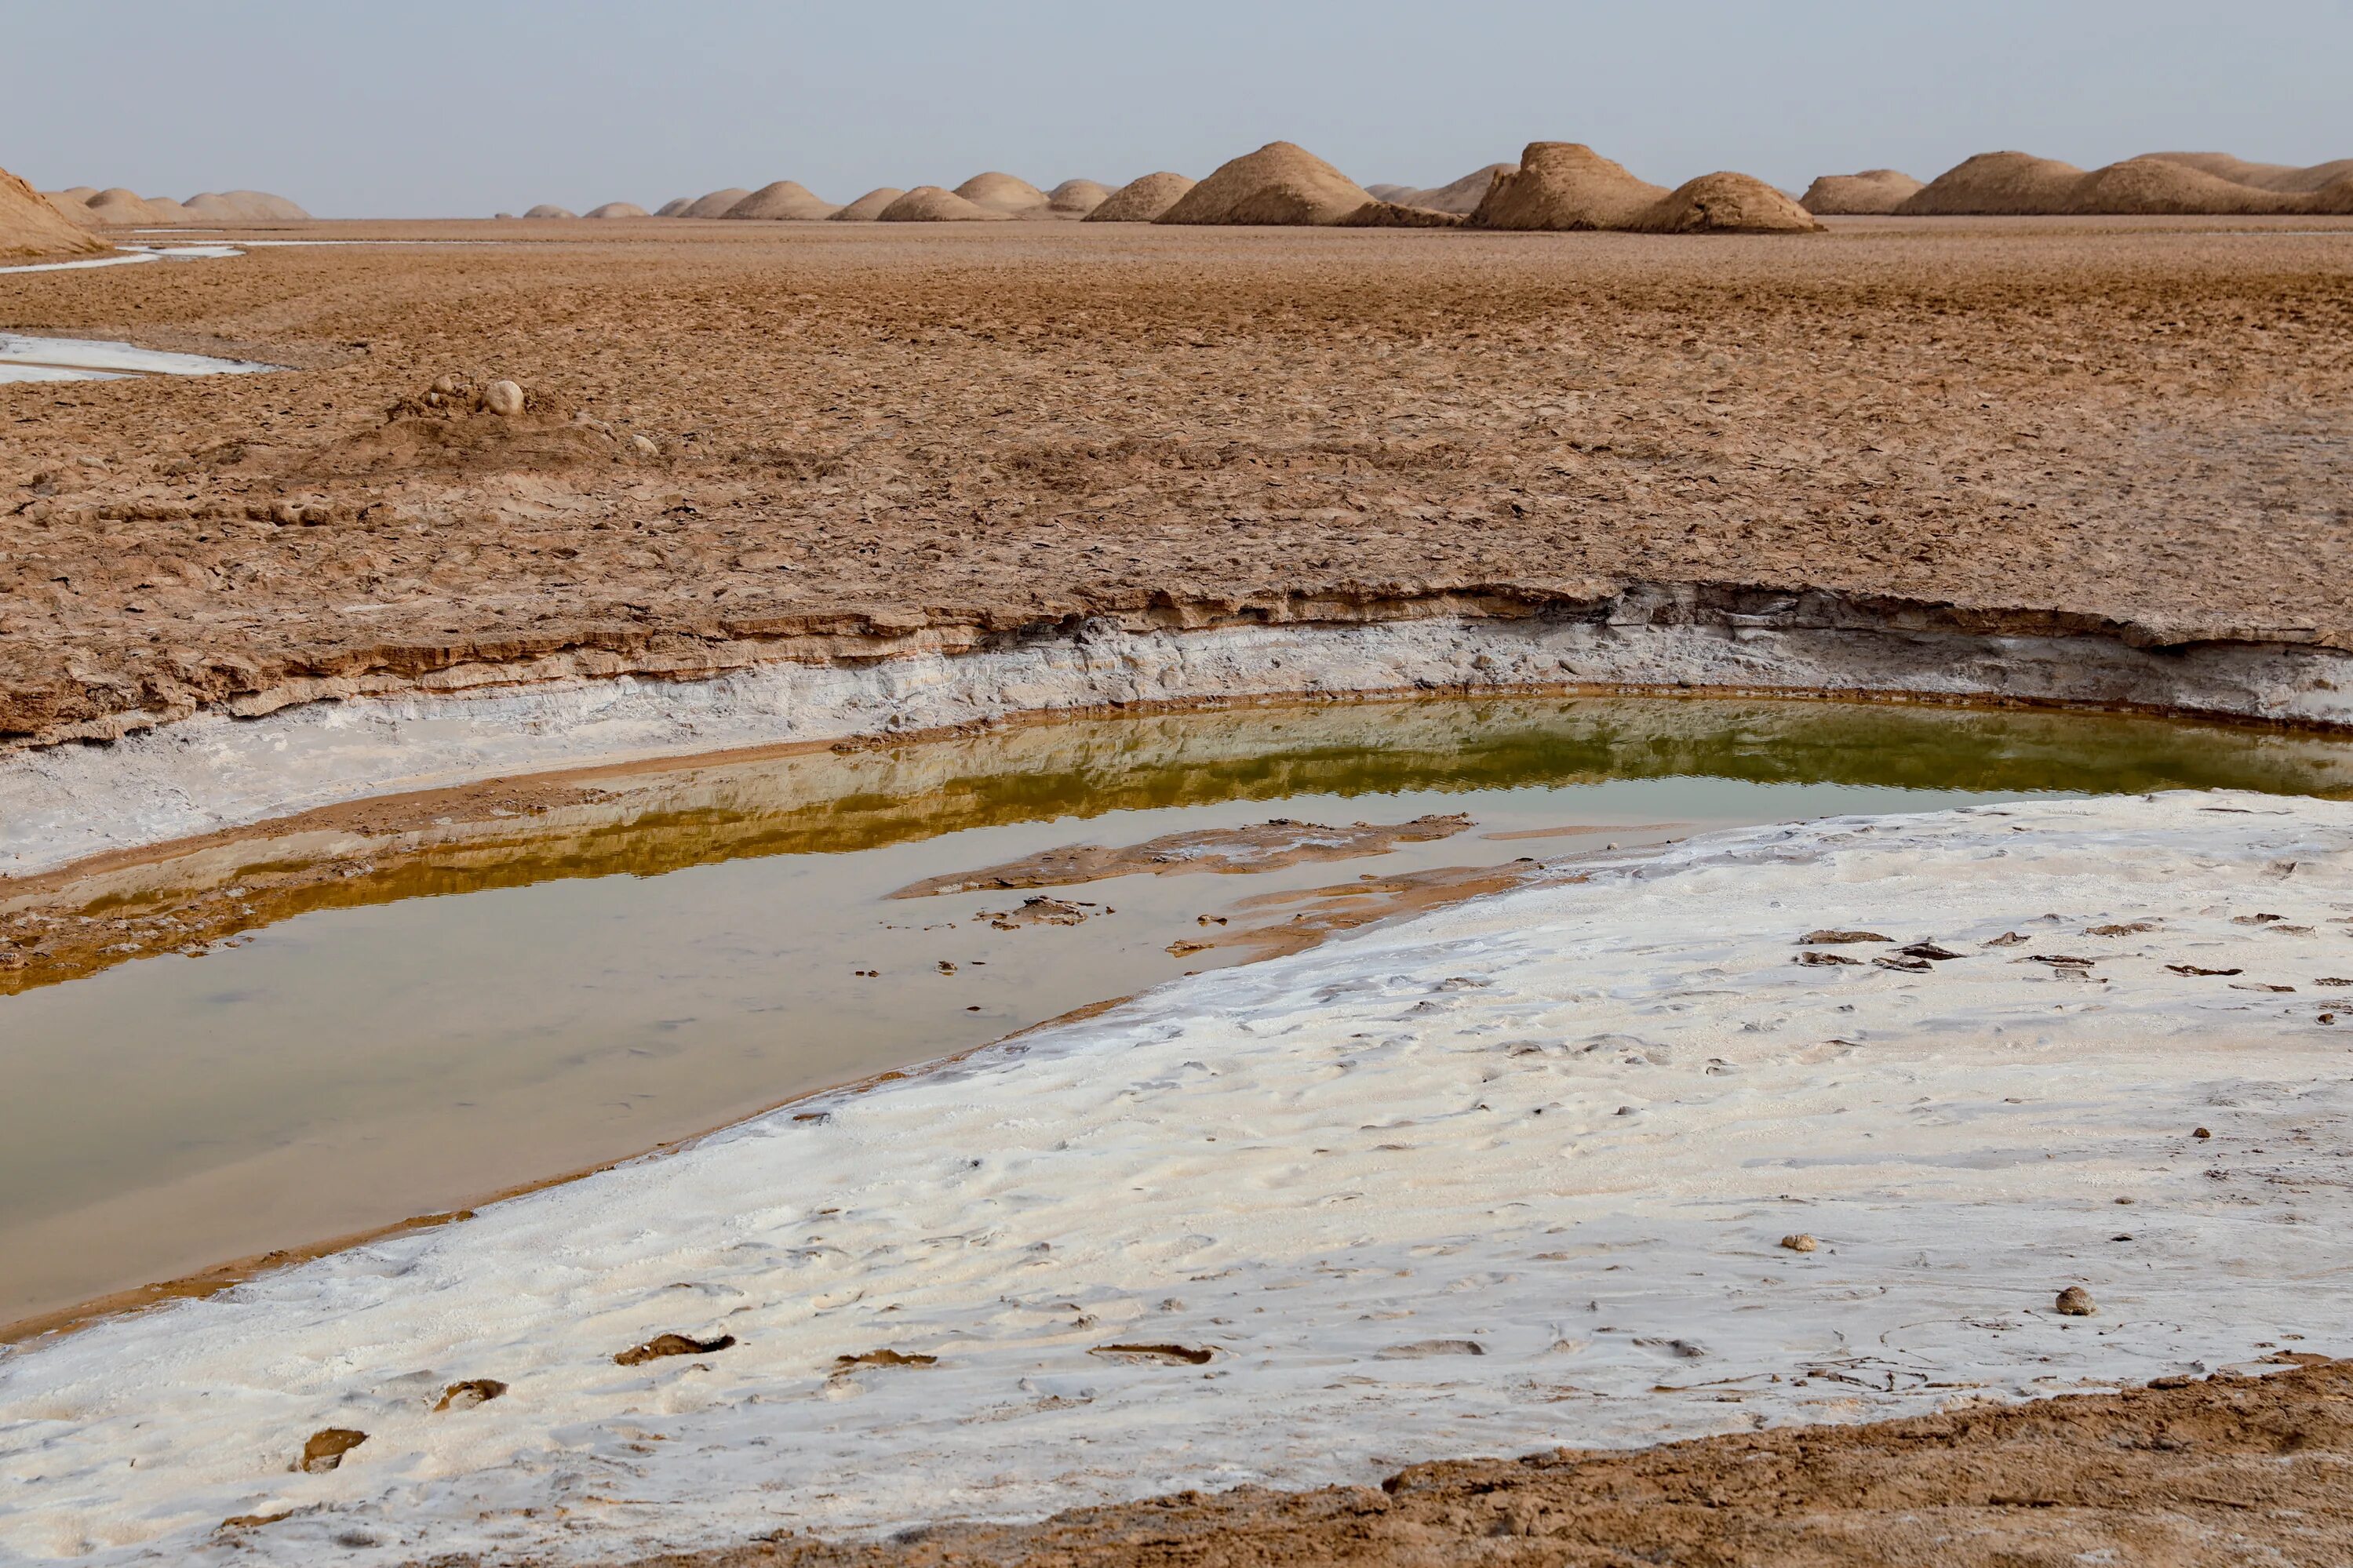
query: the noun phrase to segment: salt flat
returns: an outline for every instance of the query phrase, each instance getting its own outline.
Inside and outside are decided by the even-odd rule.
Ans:
[[[940,1070],[775,1113],[697,1145],[181,1306],[17,1350],[0,1364],[0,1554],[129,1561],[396,1559],[447,1550],[593,1558],[793,1529],[850,1532],[955,1516],[1015,1516],[1188,1487],[1363,1480],[1419,1458],[1850,1420],[2116,1384],[2345,1343],[2353,1322],[2343,1201],[2350,1022],[2328,1022],[2353,962],[2353,805],[2190,793],[1746,830],[1585,868],[1582,879],[1482,900],[1269,963],[1177,983],[1114,1012]],[[330,1474],[290,1469],[310,1434],[332,1426],[369,1434]],[[617,1366],[615,1354],[664,1333],[736,1340],[726,1349]],[[1827,927],[1892,940],[1819,948],[1859,963],[1800,963],[1800,938]],[[511,1385],[489,1405],[435,1412],[446,1386],[480,1377]],[[1926,938],[1960,955],[1912,973],[1872,962]],[[2053,1295],[2084,1287],[2098,1315],[2058,1316]],[[843,1363],[884,1349],[932,1364]],[[1172,1346],[1207,1358],[1101,1351]],[[216,1534],[224,1519],[288,1517]]]

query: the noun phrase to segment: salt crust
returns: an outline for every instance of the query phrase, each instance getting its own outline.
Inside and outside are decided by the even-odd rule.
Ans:
[[[1580,868],[1587,879],[1480,900],[1278,961],[1178,982],[1115,1011],[934,1071],[764,1117],[689,1148],[260,1279],[216,1299],[109,1322],[0,1361],[0,1558],[384,1563],[460,1549],[576,1560],[796,1529],[849,1532],[958,1515],[1015,1516],[1188,1487],[1366,1481],[1407,1460],[1881,1416],[2196,1371],[2291,1349],[2353,1349],[2353,1232],[2343,1222],[2349,1028],[2318,1022],[2353,963],[2353,804],[2184,793],[1743,830]],[[1936,941],[1958,955],[1915,973],[1874,965],[1875,942],[1829,949],[1864,963],[1799,964],[1798,939],[1823,926]],[[619,1368],[614,1353],[665,1332],[737,1338],[733,1349]],[[306,1436],[332,1426],[370,1434],[331,1474],[290,1471]],[[1209,1349],[1206,1365],[1118,1362],[1089,1352],[1119,1342]],[[512,1385],[493,1404],[434,1414],[447,1384],[488,1376]],[[836,1359],[888,1348],[938,1363],[838,1371]],[[2053,1294],[2084,1285],[2099,1315],[2059,1317]],[[290,1511],[284,1521],[214,1535],[222,1519]]]
[[[494,676],[456,669],[418,682],[410,692],[299,704],[245,720],[213,711],[163,724],[101,747],[72,744],[0,754],[0,877],[34,875],[100,853],[238,826],[370,795],[450,785],[498,775],[735,748],[934,729],[1041,711],[1119,704],[1421,690],[1500,690],[1578,685],[1908,692],[2154,707],[2306,722],[2353,722],[2353,657],[2326,650],[2233,643],[2152,651],[2090,636],[2036,637],[1748,625],[1680,625],[1644,620],[1450,617],[1143,631],[1100,620],[1067,633],[1007,639],[972,651],[917,650],[861,662],[775,662],[698,681],[618,676],[459,688]]]

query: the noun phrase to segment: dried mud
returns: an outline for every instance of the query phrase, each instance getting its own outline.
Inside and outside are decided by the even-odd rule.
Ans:
[[[2122,627],[2145,642],[2233,637],[2353,643],[2341,573],[2353,456],[2344,416],[2353,380],[2353,229],[2303,235],[2276,223],[1862,222],[1812,240],[983,226],[951,230],[617,222],[532,229],[566,242],[263,248],[235,261],[0,279],[0,325],[265,358],[290,375],[0,388],[0,742],[63,739],[220,704],[248,711],[370,682],[651,670],[691,676],[766,657],[861,657],[924,635],[957,646],[1103,615],[1185,622],[1419,614],[1435,600],[1499,615],[1599,598],[1635,579],[1828,591],[2027,622]],[[441,376],[513,377],[533,391],[529,415],[423,416],[417,401]],[[515,226],[312,226],[313,237],[513,241]]]
[[[2081,1395],[1862,1426],[1804,1427],[1708,1438],[1630,1452],[1563,1450],[1515,1459],[1415,1465],[1374,1489],[1338,1487],[1293,1495],[1253,1488],[1077,1511],[1028,1526],[935,1526],[866,1545],[785,1539],[733,1550],[645,1559],[638,1568],[909,1568],[1021,1563],[1060,1568],[1172,1568],[1176,1565],[1461,1563],[1567,1565],[1673,1563],[1704,1568],[1915,1564],[1964,1568],[2121,1561],[2153,1568],[2247,1563],[2336,1564],[2353,1555],[2353,1365],[2285,1353],[2313,1364],[2261,1377],[2230,1374],[2117,1394]]]

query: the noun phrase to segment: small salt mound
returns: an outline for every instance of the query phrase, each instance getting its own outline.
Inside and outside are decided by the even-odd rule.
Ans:
[[[686,217],[702,219],[715,219],[726,216],[733,207],[753,195],[748,188],[730,187],[711,192],[688,203],[680,215]]]
[[[912,189],[884,208],[876,217],[881,222],[1003,221],[1008,216],[1002,211],[983,207],[953,192],[935,186],[923,186]]]
[[[655,210],[654,216],[659,217],[676,217],[683,216],[686,208],[691,205],[692,198],[681,197],[672,199],[663,204]]]
[[[1717,172],[1688,181],[1646,212],[1633,227],[1651,233],[1812,233],[1823,226],[1791,196],[1751,176],[1733,172]]]
[[[729,219],[789,221],[819,221],[834,216],[838,209],[796,182],[781,179],[746,195],[723,215]]]
[[[1823,175],[1813,180],[1799,205],[1818,216],[1881,216],[1894,213],[1902,203],[1925,187],[1923,183],[1897,170],[1882,168],[1844,175]]]
[[[551,204],[541,204],[529,208],[523,216],[527,218],[541,219],[571,219],[577,216],[568,209]]]
[[[1490,191],[1472,214],[1473,226],[1515,230],[1623,229],[1632,227],[1670,192],[1638,179],[1624,168],[1581,143],[1535,142],[1525,148],[1519,166],[1496,176]]]
[[[607,219],[645,217],[649,216],[642,206],[624,202],[616,202],[601,205],[582,216],[590,219]]]
[[[1154,221],[1165,224],[1238,226],[1334,225],[1348,217],[1374,198],[1331,165],[1291,142],[1276,142],[1222,165]]]
[[[1047,206],[1057,215],[1082,217],[1092,212],[1113,194],[1111,188],[1102,183],[1084,179],[1071,179],[1059,184],[1047,195]]]
[[[1037,187],[1014,176],[993,171],[975,175],[955,189],[955,195],[977,206],[1009,215],[1043,207],[1048,204],[1047,195]]]
[[[1086,216],[1084,221],[1147,223],[1155,221],[1195,186],[1195,183],[1185,175],[1165,171],[1145,175],[1113,192]]]
[[[98,253],[108,249],[106,245],[61,213],[25,181],[4,170],[0,170],[0,257],[16,258]]]
[[[1368,187],[1368,192],[1380,201],[1398,205],[1467,216],[1475,211],[1492,186],[1496,175],[1514,172],[1517,165],[1500,162],[1483,167],[1442,186],[1427,188],[1385,185]]]
[[[882,213],[907,193],[897,188],[881,187],[866,194],[832,215],[832,221],[865,222],[877,221]]]

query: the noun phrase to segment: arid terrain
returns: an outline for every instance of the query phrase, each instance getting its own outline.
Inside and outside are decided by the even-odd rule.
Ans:
[[[2116,622],[2145,641],[2235,635],[2344,645],[2353,630],[2339,560],[2353,507],[2353,226],[2339,220],[1859,220],[1816,237],[1713,237],[1194,230],[1100,226],[533,225],[306,225],[300,237],[437,243],[262,248],[228,261],[0,277],[0,326],[267,359],[291,374],[0,387],[0,738],[53,740],[231,701],[257,709],[364,677],[392,683],[454,667],[714,669],[795,634],[1031,625],[1121,608],[1212,617],[1460,593],[1525,601],[1593,594],[1629,579],[1833,590],[1984,610],[1984,625]],[[479,409],[480,388],[501,377],[528,388],[529,407],[509,419]]]
[[[728,1552],[648,1560],[645,1568],[916,1568],[1024,1563],[1066,1568],[1172,1568],[1176,1565],[1464,1563],[1575,1566],[1669,1563],[1711,1568],[1903,1564],[1966,1568],[2121,1561],[2152,1568],[2269,1563],[2316,1565],[2341,1563],[2353,1547],[2347,1471],[2353,1463],[2353,1374],[2341,1361],[2261,1378],[2167,1379],[2174,1386],[1849,1427],[1816,1427],[1704,1439],[1630,1453],[1576,1451],[1412,1467],[1373,1487],[1286,1494],[1249,1489],[1076,1512],[1029,1526],[921,1530],[866,1547],[786,1540]]]

